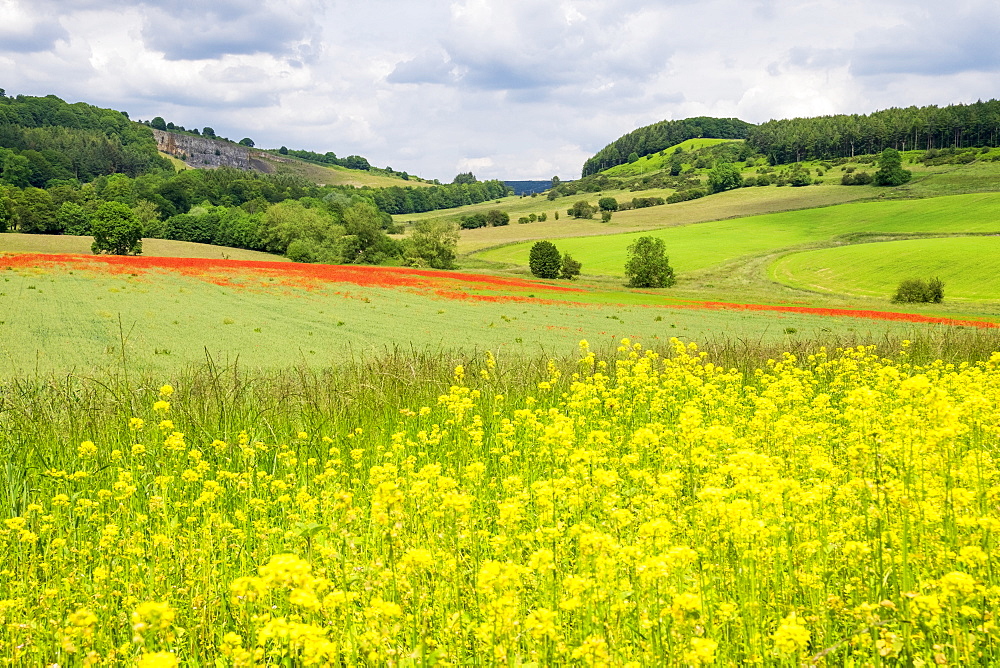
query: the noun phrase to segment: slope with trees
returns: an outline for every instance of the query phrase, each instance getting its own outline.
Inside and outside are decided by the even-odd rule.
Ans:
[[[740,139],[745,138],[752,125],[744,121],[734,118],[695,117],[676,121],[666,120],[634,130],[611,143],[585,162],[582,172],[583,178],[617,165],[623,164],[668,148],[688,139],[699,137],[729,139]]]

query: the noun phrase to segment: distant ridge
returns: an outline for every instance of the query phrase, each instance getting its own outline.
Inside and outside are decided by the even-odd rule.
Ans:
[[[518,196],[523,195],[537,194],[545,191],[552,187],[552,180],[527,180],[513,181],[505,180],[503,183],[513,189],[513,194]]]

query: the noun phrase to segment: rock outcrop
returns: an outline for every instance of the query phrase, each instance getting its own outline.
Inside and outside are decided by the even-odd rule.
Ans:
[[[181,160],[190,167],[198,169],[214,168],[226,166],[248,171],[269,172],[273,171],[267,163],[259,159],[260,152],[239,144],[216,139],[153,129],[153,133],[158,145],[159,150]]]

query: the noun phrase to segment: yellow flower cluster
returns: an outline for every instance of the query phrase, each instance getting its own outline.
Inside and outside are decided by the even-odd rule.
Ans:
[[[19,513],[0,522],[0,661],[15,665],[383,665],[546,664],[646,666],[755,665],[989,665],[1000,662],[1000,586],[995,544],[1000,525],[1000,354],[980,365],[912,365],[859,347],[799,360],[789,354],[748,375],[714,366],[696,346],[675,341],[666,356],[624,340],[614,361],[601,360],[583,344],[577,373],[563,375],[554,365],[529,396],[502,396],[470,386],[496,378],[494,358],[479,372],[459,367],[436,405],[405,409],[385,433],[347,427],[327,434],[291,429],[283,440],[272,437],[269,425],[245,424],[243,434],[213,433],[166,403],[176,393],[166,385],[148,411],[129,422],[121,443],[85,442],[56,459],[59,465],[38,476]]]

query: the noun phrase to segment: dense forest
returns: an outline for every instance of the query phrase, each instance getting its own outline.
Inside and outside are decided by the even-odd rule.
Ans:
[[[74,179],[85,182],[102,175],[118,173],[134,176],[169,165],[158,155],[155,141],[148,129],[129,120],[125,113],[96,107],[82,103],[68,104],[55,96],[37,97],[9,97],[0,88],[0,177],[6,183],[21,187],[43,187],[51,180]]]
[[[841,115],[769,121],[751,128],[747,136],[747,143],[756,151],[766,156],[772,165],[816,159],[831,159],[878,153],[887,147],[899,150],[957,148],[997,146],[1000,141],[1000,100],[943,106],[892,108],[865,115]]]
[[[735,118],[696,117],[674,121],[663,121],[637,129],[621,137],[602,149],[594,156],[585,162],[582,172],[583,177],[614,167],[663,150],[688,139],[703,137],[725,139],[744,139],[753,125]]]

